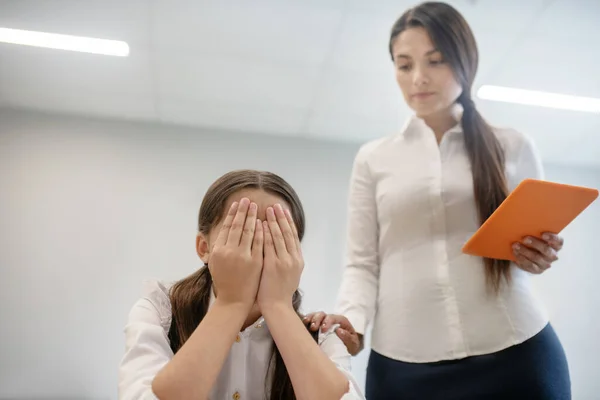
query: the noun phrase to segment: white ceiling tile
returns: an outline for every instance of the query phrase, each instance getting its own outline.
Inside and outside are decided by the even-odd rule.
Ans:
[[[458,1],[454,2],[456,7],[463,15],[475,33],[483,30],[488,31],[494,31],[500,34],[508,34],[512,36],[516,33],[523,35],[529,30],[531,25],[538,17],[547,4],[547,0],[506,0],[500,1],[478,0],[473,2],[465,1]]]
[[[362,0],[348,0],[348,11],[357,15],[367,15],[383,17],[389,19],[388,24],[390,28],[393,23],[403,12],[419,3],[418,1],[408,0],[380,0],[376,1]]]
[[[549,41],[557,41],[570,44],[575,47],[584,46],[587,48],[586,52],[594,52],[593,48],[597,46],[600,35],[598,31],[598,26],[600,19],[600,1],[596,0],[556,0],[551,2],[547,10],[542,14],[537,22],[532,26],[531,33],[544,38]]]
[[[337,44],[331,56],[329,66],[362,72],[381,72],[388,73],[393,67],[388,51],[389,32],[394,19],[371,14],[360,15],[356,13],[349,13],[344,19]]]
[[[123,58],[19,46],[0,44],[0,92],[9,105],[56,112],[79,113],[90,115],[148,119],[154,117],[154,106],[153,87],[147,68],[147,58],[142,56]]]
[[[596,114],[543,108],[538,107],[477,100],[478,107],[482,115],[494,126],[511,127],[530,135],[535,141],[543,160],[547,162],[563,162],[567,160],[581,164],[600,164],[600,117]]]
[[[207,53],[213,55],[223,54],[239,58],[240,62],[249,57],[270,60],[281,60],[298,65],[320,65],[326,57],[334,40],[341,18],[340,1],[318,3],[314,1],[307,3],[299,1],[216,1],[181,1],[154,2],[154,25],[156,46],[160,49],[175,49],[190,54],[200,54]]]
[[[312,101],[320,70],[316,68],[264,63],[246,58],[203,57],[199,55],[170,54],[157,60],[157,87],[161,98],[168,99],[172,97],[202,101],[231,102],[235,104],[260,105],[267,107],[280,105],[289,107],[306,108]]]
[[[460,12],[474,30],[484,29],[504,32],[508,30],[523,29],[530,23],[537,13],[544,5],[546,0],[505,0],[501,2],[488,0],[449,0],[445,2],[450,4]],[[348,0],[348,10],[357,15],[364,15],[377,16],[386,20],[386,26],[389,30],[395,21],[408,9],[419,4],[419,1],[409,0],[380,0],[376,1],[362,0]]]
[[[600,55],[595,51],[581,47],[574,43],[568,44],[547,40],[541,37],[529,36],[507,58],[502,68],[485,83],[573,95],[600,97],[600,75],[597,67],[600,62]]]
[[[38,48],[5,44],[0,44],[0,92],[12,87],[27,90],[45,90],[49,87],[53,87],[57,91],[71,91],[85,96],[88,91],[99,92],[129,92],[147,95],[152,93],[151,77],[148,68],[148,56],[143,54],[127,57],[109,57],[100,55]]]
[[[36,0],[2,0],[0,16],[0,26],[9,28],[30,30],[127,41],[135,52],[137,46],[147,47],[149,23],[150,19],[148,4],[148,0],[130,0],[126,1],[116,0],[91,1],[65,0],[40,1]]]
[[[480,84],[487,84],[497,76],[513,58],[513,53],[516,43],[518,43],[518,33],[509,31],[503,34],[498,32],[492,31],[480,30],[475,33],[479,54],[479,66],[474,85],[474,88]]]
[[[124,3],[120,1],[88,2],[61,0],[46,2],[26,0],[12,1],[3,1],[0,16],[0,26],[14,28],[111,39],[126,40],[130,45],[130,56],[125,58],[4,44],[0,44],[0,92],[6,99],[6,105],[46,111],[121,118],[143,119],[148,120],[154,117],[153,87],[150,74],[147,49],[149,15],[146,0],[136,0]]]
[[[197,126],[244,132],[293,136],[298,136],[306,114],[307,110],[273,106],[264,107],[257,104],[237,104],[228,102],[208,101],[210,102],[192,101],[185,99],[177,99],[172,97],[162,101],[160,106],[161,122],[171,123],[182,125]]]
[[[394,78],[394,70],[391,64],[387,73],[363,72],[356,72],[338,68],[327,71],[313,106],[315,111],[333,112],[343,114],[349,114],[374,120],[394,118],[403,103],[402,96]]]

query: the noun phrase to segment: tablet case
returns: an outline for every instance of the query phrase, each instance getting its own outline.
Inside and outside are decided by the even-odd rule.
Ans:
[[[589,188],[533,179],[525,179],[515,188],[496,210],[464,245],[462,251],[467,254],[496,259],[515,260],[512,248],[513,243],[522,241],[525,236],[541,237],[544,232],[559,233],[593,202],[598,198],[598,190]]]

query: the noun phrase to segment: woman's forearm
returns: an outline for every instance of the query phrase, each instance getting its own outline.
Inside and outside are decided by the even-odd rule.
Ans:
[[[349,389],[349,381],[344,375],[318,346],[290,304],[273,304],[262,310],[263,314],[272,336],[281,354],[291,379],[296,396],[300,400],[324,399],[339,400]]]
[[[217,299],[195,331],[172,359],[155,377],[152,384],[152,390],[157,397],[162,400],[177,399],[207,399],[210,392],[235,339],[247,315],[247,307],[243,305],[222,304]]]

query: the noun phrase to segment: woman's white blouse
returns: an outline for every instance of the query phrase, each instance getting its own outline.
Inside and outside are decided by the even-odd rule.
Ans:
[[[387,357],[408,362],[433,362],[491,353],[525,341],[541,331],[548,321],[547,313],[531,287],[529,274],[512,265],[512,283],[502,287],[498,297],[486,291],[483,259],[461,253],[461,247],[480,226],[473,193],[472,174],[460,124],[447,132],[438,146],[435,136],[422,120],[412,117],[399,134],[374,141],[362,146],[355,159],[350,184],[346,266],[335,312],[347,316],[358,332],[364,333],[372,321],[372,349]],[[525,178],[542,179],[542,167],[534,145],[526,136],[512,129],[493,129],[505,151],[506,163],[505,172],[510,191]]]
[[[129,319],[125,328],[126,344],[125,353],[119,368],[119,400],[142,400],[157,399],[151,388],[152,382],[157,373],[172,359],[173,353],[169,344],[168,333],[171,322],[171,307],[167,287],[156,280],[145,282],[143,297],[136,302],[129,315]],[[263,400],[268,399],[265,389],[270,387],[270,380],[265,384],[268,363],[270,359],[273,341],[265,322],[262,318],[253,325],[240,332],[228,355],[209,398],[214,400],[235,399]],[[347,400],[364,399],[351,373],[350,356],[345,346],[332,329],[328,333],[320,332],[318,342],[320,347],[350,381],[350,391],[341,398]],[[212,295],[210,305],[215,301]]]

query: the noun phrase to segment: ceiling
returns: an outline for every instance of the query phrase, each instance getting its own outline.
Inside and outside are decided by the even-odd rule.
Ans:
[[[15,28],[123,40],[130,44],[130,57],[123,58],[0,44],[0,105],[53,112],[213,128],[344,141],[362,142],[398,131],[408,112],[397,89],[387,51],[388,32],[396,17],[415,2],[382,0],[127,0],[84,1],[78,0],[0,0],[0,27]],[[600,1],[596,0],[459,0],[451,1],[466,17],[474,29],[480,48],[480,65],[475,88],[484,83],[600,98],[600,50]],[[600,115],[476,100],[481,111],[492,124],[517,128],[534,137],[545,161],[551,162],[600,166]]]

